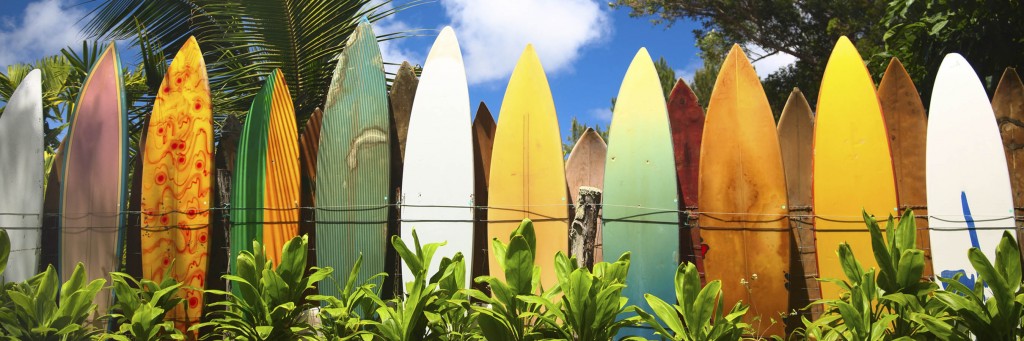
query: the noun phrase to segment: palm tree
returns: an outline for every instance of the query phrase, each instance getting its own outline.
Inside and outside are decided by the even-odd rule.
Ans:
[[[206,58],[217,119],[229,115],[244,115],[261,84],[260,79],[278,67],[284,72],[300,123],[317,107],[323,105],[330,82],[335,59],[362,16],[374,21],[421,2],[415,1],[398,8],[390,8],[385,1],[371,5],[369,0],[105,0],[94,11],[84,30],[95,38],[138,40],[139,32],[144,32],[152,50],[157,50],[171,57],[189,36],[196,36]],[[403,34],[380,35],[381,40],[392,39]]]

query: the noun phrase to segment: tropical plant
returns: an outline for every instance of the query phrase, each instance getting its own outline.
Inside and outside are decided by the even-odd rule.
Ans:
[[[198,330],[207,326],[212,327],[213,332],[204,336],[203,339],[219,339],[224,337],[248,340],[281,340],[316,339],[313,329],[303,318],[304,312],[313,306],[304,299],[305,292],[330,275],[332,268],[315,268],[307,275],[307,254],[308,236],[297,236],[285,244],[282,251],[281,263],[275,268],[273,262],[267,259],[264,247],[257,241],[253,242],[253,252],[242,251],[237,258],[237,273],[221,276],[238,289],[239,295],[229,291],[207,290],[207,293],[225,296],[227,301],[211,303],[207,306],[217,306],[225,309],[208,312],[209,322],[194,325],[188,330]]]
[[[494,256],[505,276],[505,281],[492,276],[480,276],[474,280],[479,283],[486,283],[494,296],[490,297],[477,290],[470,290],[470,296],[490,307],[472,305],[472,311],[476,316],[482,335],[488,340],[536,340],[545,338],[542,328],[538,328],[538,317],[545,306],[529,296],[537,297],[550,302],[561,290],[556,286],[544,292],[540,282],[540,267],[535,264],[536,234],[531,219],[524,219],[518,228],[511,233],[509,244],[504,244],[496,238],[492,241]]]
[[[62,286],[52,265],[43,272],[22,283],[18,283],[6,289],[7,298],[14,304],[0,307],[0,339],[15,340],[81,340],[100,333],[88,324],[97,307],[92,301],[105,284],[105,279],[96,279],[86,284],[86,272],[82,263],[78,263],[68,280]]]
[[[164,275],[164,280],[160,283],[147,279],[139,281],[127,274],[119,272],[111,272],[112,289],[117,299],[110,309],[108,315],[119,328],[114,332],[104,334],[100,339],[107,339],[129,341],[183,340],[186,336],[174,326],[174,321],[165,319],[167,312],[171,311],[178,305],[183,304],[183,299],[178,294],[183,283],[177,282],[171,274],[172,264]]]
[[[651,315],[638,306],[634,308],[637,314],[664,339],[677,341],[686,340],[702,341],[707,340],[737,340],[750,331],[750,325],[741,321],[749,308],[740,301],[726,313],[722,297],[721,280],[715,280],[702,287],[700,278],[696,268],[692,263],[685,263],[678,266],[675,278],[675,291],[678,304],[672,305],[651,294],[645,294],[645,299],[655,313]],[[637,336],[629,340],[644,340]],[[664,321],[664,325],[658,321]]]
[[[437,249],[447,243],[432,243],[421,246],[417,233],[412,231],[415,250],[410,249],[399,236],[392,236],[392,244],[413,275],[413,279],[405,284],[405,296],[394,299],[387,303],[377,300],[379,308],[375,311],[381,320],[376,325],[376,333],[381,339],[396,341],[427,340],[458,340],[467,339],[470,335],[464,327],[470,324],[465,322],[468,317],[468,298],[464,292],[459,291],[464,288],[466,272],[465,262],[461,253],[457,253],[452,259],[444,258],[436,274],[428,279],[429,266]]]
[[[1024,335],[1022,327],[1022,319],[1024,311],[1024,288],[1022,288],[1021,256],[1019,246],[1009,231],[1005,231],[1002,238],[997,246],[995,264],[978,248],[971,248],[968,252],[968,257],[979,278],[973,290],[960,282],[958,278],[949,279],[939,278],[947,285],[945,290],[935,292],[935,300],[954,314],[951,318],[940,318],[926,314],[914,314],[915,320],[926,327],[941,340],[971,340],[972,336],[979,340],[1020,340]],[[985,286],[991,291],[991,297],[985,298]]]
[[[540,304],[546,307],[544,314],[526,313],[549,327],[550,332],[556,334],[556,338],[567,340],[611,340],[616,336],[621,328],[638,324],[641,320],[639,315],[619,320],[619,315],[636,307],[627,305],[628,299],[620,294],[626,286],[625,282],[630,263],[630,252],[624,253],[613,263],[602,262],[595,264],[593,273],[585,267],[579,267],[575,257],[570,258],[561,252],[557,252],[555,260],[555,265],[559,286],[563,294],[559,303],[554,303],[538,296],[524,296],[519,298],[525,301]]]
[[[358,339],[369,340],[374,336],[367,328],[371,326],[373,321],[365,319],[362,316],[372,316],[376,303],[379,299],[379,293],[374,291],[378,278],[387,275],[383,273],[372,276],[357,287],[356,283],[363,259],[361,254],[349,274],[344,287],[338,290],[339,296],[319,295],[312,295],[308,298],[313,301],[319,301],[323,304],[319,311],[321,326],[316,330],[327,340],[345,340]]]
[[[313,110],[324,103],[335,61],[361,17],[367,16],[372,22],[388,16],[403,8],[416,5],[420,1],[414,1],[393,9],[388,1],[374,2],[367,0],[320,0],[298,1],[274,0],[104,0],[95,10],[83,29],[95,38],[137,40],[140,29],[146,32],[151,46],[170,57],[191,35],[196,37],[203,51],[209,72],[214,105],[218,116],[226,114],[243,115],[247,112],[254,96],[259,90],[262,78],[279,67],[285,76],[301,123]],[[402,34],[382,34],[377,37],[383,40],[396,38]]]

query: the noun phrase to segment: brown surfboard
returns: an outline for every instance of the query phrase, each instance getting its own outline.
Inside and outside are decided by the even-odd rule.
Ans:
[[[475,176],[475,190],[474,203],[476,207],[474,221],[474,263],[471,270],[473,278],[488,274],[488,258],[487,221],[488,189],[491,158],[496,124],[490,112],[485,103],[481,102],[473,122],[473,128],[472,133],[473,141]]]
[[[415,96],[419,81],[415,73],[412,65],[407,62],[403,62],[397,71],[389,93],[389,98],[391,103],[392,115],[396,130],[401,157],[404,160],[406,142],[408,134],[409,121]]]
[[[697,205],[698,176],[701,144],[704,126],[705,114],[698,101],[696,96],[683,79],[679,79],[668,97],[667,104],[672,137],[679,190],[679,195],[682,200],[681,210],[695,210]],[[688,218],[681,212],[680,221],[686,223],[682,226],[690,231],[680,231],[680,249],[685,258],[696,265],[700,274],[704,275],[702,246],[699,230],[695,223],[696,216]]]
[[[817,265],[813,229],[813,220],[809,218],[812,202],[813,115],[805,96],[795,87],[789,97],[782,112],[777,128],[786,176],[789,207],[791,213],[790,224],[794,236],[791,263],[791,283],[792,287],[791,306],[799,309],[816,300],[821,298],[820,286],[817,280]],[[812,309],[812,318],[817,317],[821,312],[820,306],[816,305]]]
[[[1018,217],[1022,215],[1022,207],[1024,207],[1024,85],[1015,69],[1007,67],[1004,71],[992,99],[993,109],[995,113],[1003,143],[1009,170],[1015,210]],[[1018,220],[1017,225],[1018,241],[1024,245],[1020,238],[1022,227],[1022,221]]]
[[[323,113],[320,108],[316,108],[307,120],[299,138],[300,164],[300,205],[301,203],[299,233],[309,236],[309,245],[315,245],[315,209],[315,198],[317,157]],[[311,248],[308,254],[310,264],[316,264],[315,251]]]
[[[566,161],[566,178],[570,195],[574,204],[579,202],[579,189],[584,186],[602,189],[604,181],[604,173],[607,150],[607,145],[598,133],[591,128],[587,128],[572,149]],[[603,260],[601,242],[601,221],[597,220],[594,254],[594,264]]]
[[[933,275],[929,238],[927,212],[927,200],[925,166],[927,132],[927,121],[926,112],[916,87],[900,61],[894,57],[890,62],[881,80],[877,93],[886,124],[893,161],[897,188],[898,202],[902,205],[901,209],[912,208],[916,216],[917,234],[917,247],[924,251],[926,260],[923,276],[928,278]]]

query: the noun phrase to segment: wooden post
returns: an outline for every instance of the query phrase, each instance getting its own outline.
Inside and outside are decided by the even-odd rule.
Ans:
[[[578,266],[583,267],[592,268],[594,264],[594,250],[596,242],[597,225],[602,194],[601,190],[593,187],[581,186],[579,189],[579,197],[575,210],[575,216],[572,222],[569,235],[570,241],[570,255],[577,257]]]

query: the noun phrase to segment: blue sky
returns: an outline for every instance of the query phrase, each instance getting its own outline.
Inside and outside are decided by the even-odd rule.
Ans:
[[[649,18],[631,18],[627,9],[612,9],[602,0],[438,0],[402,10],[396,15],[377,23],[374,29],[378,35],[418,28],[414,36],[387,42],[381,46],[385,61],[398,63],[405,59],[414,64],[422,64],[437,33],[445,25],[453,26],[460,41],[466,63],[473,109],[482,100],[497,116],[509,76],[526,42],[534,44],[548,75],[563,136],[567,134],[569,123],[574,116],[584,123],[607,126],[611,119],[610,98],[615,96],[629,63],[639,48],[646,47],[654,58],[664,57],[677,72],[677,77],[689,78],[701,65],[692,32],[698,25],[692,22],[678,22],[672,27],[651,25]],[[81,19],[95,3],[81,0],[0,0],[0,39],[6,46],[0,53],[0,69],[11,63],[31,61],[43,56],[56,53],[64,46],[81,41]],[[760,74],[766,74],[793,61],[785,56],[769,57],[756,65]],[[397,0],[390,5],[400,7],[410,1]]]

